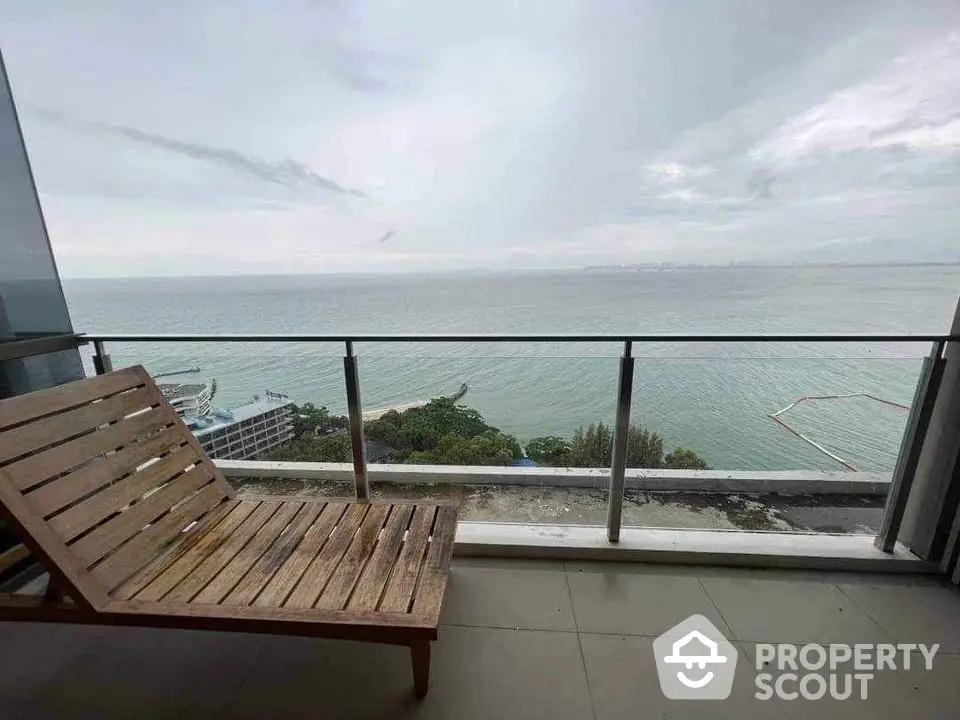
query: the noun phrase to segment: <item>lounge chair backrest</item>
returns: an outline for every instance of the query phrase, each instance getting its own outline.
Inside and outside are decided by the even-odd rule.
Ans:
[[[150,561],[187,528],[234,495],[231,488],[142,366],[135,367],[0,401],[0,512],[35,556],[45,564],[57,589],[80,605],[94,610],[108,601],[109,593]]]

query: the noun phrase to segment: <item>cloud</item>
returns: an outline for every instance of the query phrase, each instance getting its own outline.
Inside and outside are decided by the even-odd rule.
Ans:
[[[367,197],[361,190],[347,188],[317,173],[305,164],[288,158],[283,160],[272,162],[231,149],[181,141],[133,128],[71,118],[56,112],[40,108],[33,108],[32,112],[38,117],[57,123],[108,133],[184,156],[212,163],[266,182],[275,183],[292,187],[313,187],[358,197]]]
[[[369,93],[409,90],[415,86],[416,66],[408,58],[400,54],[369,50],[354,49],[330,44],[321,48],[321,53],[326,59],[326,67],[333,76],[353,90]]]
[[[0,31],[18,106],[48,108],[46,116],[23,112],[24,131],[57,255],[65,271],[125,274],[150,267],[190,267],[189,256],[201,247],[220,272],[245,271],[260,264],[274,272],[579,266],[609,263],[960,259],[960,88],[957,3],[935,0],[918,5],[876,0],[867,14],[858,0],[812,0],[802,3],[679,3],[662,0],[618,4],[575,0],[460,2],[291,2],[267,9],[254,0],[226,4],[172,0],[146,12],[51,1],[15,11],[0,7]]]
[[[774,131],[770,138],[751,151],[754,157],[782,162],[798,161],[818,151],[837,153],[895,147],[903,147],[918,151],[949,152],[960,151],[960,33],[950,32],[944,35],[925,39],[865,81],[832,93],[828,99],[785,123]]]
[[[798,68],[795,82],[783,81],[778,90],[686,131],[642,167],[636,178],[637,199],[624,215],[641,233],[655,226],[676,252],[697,246],[699,258],[715,257],[718,251],[761,260],[787,262],[804,258],[822,261],[934,259],[960,260],[960,236],[950,223],[960,226],[960,210],[945,199],[960,191],[960,34],[949,30],[903,38],[897,53],[857,73],[836,78],[835,68],[851,61],[844,53],[864,52],[863,41],[847,42],[829,52],[831,64],[815,57],[808,68]]]
[[[757,167],[751,174],[748,180],[748,189],[755,194],[756,198],[761,199],[768,199],[773,197],[773,188],[777,178],[776,174],[767,168],[761,167]]]

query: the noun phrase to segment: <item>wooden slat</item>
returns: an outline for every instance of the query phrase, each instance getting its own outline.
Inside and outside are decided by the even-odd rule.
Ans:
[[[155,402],[152,393],[146,387],[138,389],[39,420],[4,432],[0,436],[0,463],[11,459],[60,442],[69,438],[95,429],[105,424],[115,422],[133,413],[150,407]]]
[[[289,524],[301,508],[302,504],[284,502],[273,515],[233,559],[229,561],[211,581],[193,598],[191,602],[219,604],[233,589],[274,542],[280,534]]]
[[[341,611],[297,610],[235,606],[188,604],[183,605],[140,601],[111,601],[99,612],[86,611],[69,602],[50,603],[41,597],[0,594],[0,620],[55,622],[91,625],[123,626],[254,632],[309,637],[337,638],[407,645],[416,640],[432,640],[437,638],[436,627],[413,615],[387,615]]]
[[[408,534],[384,594],[380,607],[380,612],[405,613],[410,611],[414,593],[437,510],[436,506],[418,505],[409,528]]]
[[[377,505],[370,508],[358,532],[314,606],[321,609],[345,609],[347,603],[359,577],[376,547],[379,535],[384,523],[393,509],[391,505]]]
[[[139,600],[150,601],[160,600],[206,558],[215,552],[249,516],[260,503],[238,502],[225,519],[204,535],[192,548],[176,559],[165,569],[143,584],[142,589],[124,587],[124,594]]]
[[[325,503],[302,503],[299,513],[282,532],[273,545],[261,556],[244,577],[221,603],[232,605],[249,605],[266,586],[298,546],[325,506]]]
[[[148,492],[162,485],[198,461],[192,448],[184,446],[147,467],[131,474],[98,493],[48,520],[50,527],[62,537],[68,541],[135,501],[141,498]]]
[[[137,373],[135,368],[128,368],[111,374],[22,395],[0,401],[0,430],[15,425],[27,422],[40,417],[91,402],[97,399],[135,388],[143,384],[141,376]]]
[[[30,553],[27,547],[22,544],[17,544],[0,553],[0,572],[28,557]]]
[[[176,504],[184,500],[212,480],[204,468],[197,466],[168,484],[147,498],[139,502],[75,542],[70,548],[88,567],[128,540],[150,523],[172,508]]]
[[[163,599],[168,602],[179,603],[189,602],[237,555],[250,540],[281,506],[280,501],[271,503],[261,503],[247,519],[231,535],[219,548],[202,562],[179,584]]]
[[[333,502],[322,505],[323,509],[316,521],[310,526],[302,540],[253,602],[254,605],[262,607],[279,607],[284,604],[311,564],[318,556],[327,543],[333,529],[341,520],[349,506],[347,503]]]
[[[296,586],[284,603],[282,607],[297,608],[311,608],[323,590],[354,537],[370,506],[366,504],[350,504],[335,528],[331,532],[321,551],[313,559]]]
[[[347,609],[372,611],[376,609],[388,579],[400,553],[404,535],[410,522],[414,507],[410,505],[394,505],[377,545],[357,583],[356,588],[347,605]]]
[[[195,546],[199,541],[234,509],[238,503],[234,500],[226,500],[218,505],[185,532],[165,550],[120,586],[111,591],[111,597],[118,599],[129,599]]]
[[[413,612],[429,619],[438,618],[448,576],[451,557],[455,538],[457,518],[457,508],[447,506],[439,508],[430,545],[417,590],[413,608]]]
[[[30,503],[46,516],[53,514],[73,502],[97,490],[115,479],[133,471],[147,461],[179,446],[183,441],[179,429],[171,427],[148,439],[128,445],[120,450],[103,458],[98,458],[69,474],[59,478],[30,492],[28,496]]]
[[[19,595],[8,593],[0,593],[0,620],[54,622],[82,622],[86,624],[95,623],[96,619],[100,617],[99,613],[79,607],[71,602],[50,602],[42,595]]]
[[[136,600],[126,601],[111,601],[105,610],[115,615],[129,615],[152,616],[152,620],[171,619],[166,625],[172,627],[192,627],[200,629],[210,629],[217,626],[216,620],[238,620],[247,622],[230,626],[234,630],[258,631],[265,623],[275,623],[267,631],[277,632],[283,624],[297,625],[297,629],[291,629],[290,634],[315,634],[321,637],[337,636],[338,625],[347,633],[351,627],[369,627],[371,632],[367,639],[390,642],[385,638],[389,633],[383,632],[383,638],[377,637],[378,631],[390,629],[407,630],[414,636],[429,638],[435,636],[435,626],[421,618],[413,615],[371,613],[343,610],[337,611],[313,609],[269,608],[246,606],[230,606],[190,603],[147,602]],[[189,617],[203,621],[195,623],[182,622]],[[156,626],[161,623],[151,621],[148,625]],[[310,633],[311,626],[320,632]]]
[[[125,420],[121,422],[18,461],[0,469],[0,474],[7,477],[19,490],[27,490],[45,480],[68,470],[103,453],[110,452],[127,444],[138,438],[161,429],[173,423],[169,412],[161,409],[157,409]]]
[[[0,514],[9,524],[21,541],[46,568],[59,587],[66,591],[80,607],[90,610],[102,606],[108,599],[105,590],[86,570],[76,557],[52,531],[42,519],[33,512],[22,495],[0,477]]]
[[[137,601],[111,601],[99,612],[85,611],[68,602],[49,603],[41,597],[0,594],[0,620],[33,621],[115,626],[127,626],[269,633],[302,637],[324,637],[407,645],[416,640],[432,640],[437,638],[436,628],[411,615],[375,616],[344,611],[297,611],[282,609],[190,604],[182,605]]]
[[[109,591],[113,589],[153,559],[170,543],[176,540],[189,524],[197,520],[226,500],[215,486],[208,484],[197,493],[139,533],[94,569],[94,574]]]

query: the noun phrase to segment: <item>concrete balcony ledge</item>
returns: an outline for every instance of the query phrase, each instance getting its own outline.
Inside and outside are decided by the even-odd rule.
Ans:
[[[609,543],[600,528],[568,525],[534,525],[514,523],[459,522],[457,530],[455,554],[462,557],[485,557],[584,560],[687,564],[710,564],[734,566],[929,574],[936,572],[935,564],[922,561],[898,543],[893,553],[885,553],[875,547],[873,536],[817,533],[752,532],[713,529],[708,530],[624,527],[618,543]]]
[[[813,495],[820,494],[840,495],[885,496],[891,480],[890,474],[866,472],[790,471],[706,471],[651,469],[627,469],[625,487],[630,490],[767,494],[772,493]],[[540,486],[586,488],[603,488],[608,484],[609,470],[594,468],[573,468],[372,464],[368,468],[369,480],[375,482],[422,485],[439,484]],[[236,478],[274,478],[353,482],[353,468],[350,463],[310,463],[258,461],[214,460],[226,476]]]

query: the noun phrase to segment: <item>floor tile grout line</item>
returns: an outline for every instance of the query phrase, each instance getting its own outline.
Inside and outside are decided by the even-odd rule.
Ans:
[[[890,640],[894,639],[893,635],[867,610],[858,603],[852,596],[848,595],[838,583],[834,583],[833,587],[857,609],[861,613],[866,617],[880,630],[881,634],[885,636]]]
[[[566,589],[569,603],[571,608],[571,613],[573,617],[575,631],[579,633],[580,629],[579,623],[577,616],[575,604],[572,591],[569,580],[568,561],[561,561],[561,565],[564,577],[564,585]]]
[[[856,601],[854,597],[848,594],[839,583],[835,583],[835,586],[842,595],[849,600],[851,604],[867,617],[892,641],[896,639],[892,633],[870,612]],[[909,682],[909,677],[905,674],[903,669],[898,665],[895,671],[898,677],[905,681]],[[941,652],[938,648],[937,655],[945,655],[949,656],[956,655],[960,655],[960,653]]]
[[[711,595],[701,577],[697,574],[696,578],[702,590],[720,617],[735,642],[742,642],[742,638],[739,638],[732,625],[727,619],[715,599]]]
[[[640,638],[655,639],[663,635],[657,635],[623,631],[583,630],[578,631],[572,630],[492,625],[474,625],[459,623],[441,623],[441,627],[518,632],[555,633],[568,634],[578,633],[582,635],[609,637]],[[733,637],[730,642],[751,644],[755,645],[767,643],[774,644],[791,644],[799,646],[812,643],[809,639],[788,638],[766,639],[739,638]],[[960,651],[948,651],[938,650],[938,655],[948,655],[960,657]],[[820,643],[825,645],[842,643],[838,641],[824,641]],[[676,638],[682,637],[677,634]]]
[[[85,642],[75,645],[71,656],[59,667],[58,674],[65,673],[69,676],[75,675],[74,667],[80,662],[86,659],[94,667],[110,651],[108,645],[114,641],[109,634],[110,627],[105,625],[98,626],[84,626],[93,629],[93,637]],[[35,707],[43,698],[46,688],[29,686],[19,699],[26,708]],[[57,627],[64,627],[64,624],[44,624],[46,628]],[[19,627],[29,626],[28,622],[23,624]],[[19,621],[8,621],[12,623]],[[10,646],[14,646],[11,641]]]
[[[711,603],[726,626],[728,631],[733,637],[731,644],[737,646],[742,652],[755,681],[760,672],[756,665],[755,657],[751,658],[745,643],[753,642],[741,640],[736,633],[731,623],[729,622],[717,603],[708,590],[701,576],[697,575],[696,577],[703,591]]]
[[[594,700],[582,642],[582,636],[579,630],[579,623],[577,619],[576,610],[573,597],[572,590],[570,586],[567,562],[563,561],[562,565],[566,589],[573,617],[581,663],[592,714],[593,720],[597,720],[597,712]]]
[[[259,663],[262,656],[266,649],[268,642],[273,638],[270,636],[263,636],[253,659],[243,676],[233,689],[228,694],[213,715],[218,718],[231,717],[226,714],[230,706],[239,695],[244,686],[253,674]]]
[[[504,630],[516,632],[545,632],[567,634],[574,634],[579,631],[573,629],[549,628],[542,628],[525,626],[507,625],[473,624],[461,622],[457,623],[449,622],[441,622],[440,627],[462,628],[500,630]]]
[[[750,668],[755,680],[760,674],[760,670],[756,666],[756,657],[751,658],[747,646],[746,648],[747,641],[741,641],[737,640],[733,643],[738,646],[738,651],[742,652],[746,661],[746,663]]]

